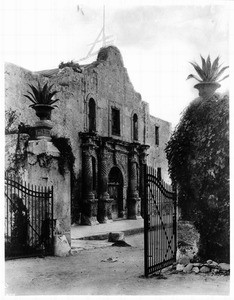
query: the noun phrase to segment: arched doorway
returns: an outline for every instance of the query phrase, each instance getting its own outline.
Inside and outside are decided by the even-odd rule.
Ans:
[[[123,217],[123,177],[121,172],[119,168],[117,167],[113,167],[110,171],[108,178],[108,192],[110,196],[113,200],[112,205],[112,220]]]

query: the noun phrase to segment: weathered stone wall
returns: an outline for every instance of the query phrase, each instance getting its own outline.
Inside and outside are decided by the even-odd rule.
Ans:
[[[166,182],[169,180],[167,169],[167,163],[164,151],[165,145],[169,138],[170,132],[170,124],[162,120],[153,117],[149,115],[149,107],[147,103],[141,100],[141,95],[135,91],[130,81],[126,70],[123,64],[122,56],[116,47],[111,46],[100,50],[97,60],[91,64],[81,66],[81,73],[75,71],[69,67],[64,68],[38,72],[31,72],[20,67],[10,64],[6,64],[5,71],[6,101],[6,110],[15,110],[17,115],[16,119],[10,129],[16,129],[21,122],[32,127],[38,119],[32,109],[28,107],[31,103],[24,95],[29,90],[28,83],[36,85],[38,79],[42,84],[46,82],[54,83],[54,89],[59,91],[55,97],[61,100],[57,102],[58,108],[54,109],[52,113],[52,121],[54,125],[52,131],[52,135],[56,137],[64,137],[69,140],[75,160],[73,168],[74,174],[78,180],[82,175],[82,159],[81,140],[79,136],[79,132],[87,132],[89,124],[88,119],[88,109],[89,99],[93,98],[96,104],[96,126],[97,134],[101,136],[111,137],[128,142],[133,142],[133,123],[132,119],[135,112],[138,117],[138,142],[142,144],[146,144],[150,145],[148,160],[148,165],[162,168],[162,176]],[[111,107],[117,107],[120,111],[120,136],[113,136],[111,130]],[[155,146],[155,136],[154,129],[155,125],[159,127],[159,146]],[[81,187],[78,183],[75,188],[78,199],[81,194]]]
[[[27,106],[31,103],[24,95],[29,90],[28,83],[36,84],[38,79],[43,83],[48,81],[54,84],[54,88],[60,92],[56,95],[60,100],[58,103],[58,108],[53,111],[52,116],[54,127],[51,134],[61,137],[69,138],[75,158],[75,172],[79,171],[81,158],[80,147],[80,143],[77,132],[88,131],[88,99],[93,98],[96,103],[97,127],[97,134],[104,136],[112,136],[111,131],[111,107],[114,106],[120,109],[121,123],[121,136],[116,138],[129,142],[133,141],[132,118],[135,112],[138,116],[139,131],[138,135],[140,143],[149,144],[151,147],[149,157],[149,164],[153,166],[156,158],[166,176],[167,170],[167,166],[164,151],[164,146],[170,134],[170,126],[168,122],[149,116],[149,112],[147,103],[143,102],[139,93],[136,93],[128,77],[127,71],[124,67],[121,55],[118,49],[114,47],[109,47],[101,51],[97,61],[91,64],[82,67],[83,73],[78,73],[67,67],[61,70],[57,69],[49,74],[45,72],[34,73],[19,67],[12,64],[7,64],[5,73],[6,91],[6,110],[10,108],[17,111],[18,118],[14,125],[18,125],[21,122],[32,126],[37,118],[33,110]],[[159,147],[155,147],[154,136],[154,125],[160,126],[160,143]]]
[[[158,118],[151,116],[150,115],[148,129],[148,134],[146,140],[146,144],[150,145],[148,160],[148,164],[153,167],[157,169],[157,168],[161,168],[161,175],[165,182],[170,183],[170,180],[168,172],[168,164],[165,151],[166,144],[168,141],[170,137],[171,133],[171,124]],[[155,136],[155,127],[156,125],[159,129],[159,143],[160,144],[156,145]]]
[[[35,185],[46,186],[53,186],[54,209],[53,211],[54,215],[54,219],[58,220],[61,228],[70,243],[71,239],[70,229],[71,219],[70,200],[71,196],[70,185],[70,172],[66,167],[64,174],[60,174],[59,169],[58,161],[60,154],[58,150],[51,142],[41,140],[39,141],[29,141],[27,149],[27,155],[24,168],[23,167],[22,179]]]

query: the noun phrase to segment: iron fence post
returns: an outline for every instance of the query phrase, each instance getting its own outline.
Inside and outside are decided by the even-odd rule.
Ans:
[[[144,168],[144,262],[145,272],[145,276],[148,277],[148,199],[147,176],[147,166],[145,163]]]
[[[54,255],[54,214],[53,201],[54,197],[53,199],[53,186],[51,186],[51,218],[52,222],[51,220],[52,234],[52,240],[51,251],[52,253],[50,254]]]
[[[173,225],[174,233],[175,247],[174,252],[175,250],[175,258],[176,260],[177,244],[177,217],[178,217],[177,214],[177,186],[175,183],[173,186],[174,197],[173,201],[174,199],[174,212]]]

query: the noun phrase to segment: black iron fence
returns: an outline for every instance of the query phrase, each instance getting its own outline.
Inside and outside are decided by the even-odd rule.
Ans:
[[[157,174],[155,169],[146,166],[145,175],[145,186],[144,229],[145,251],[145,274],[146,278],[148,275],[160,270],[170,265],[176,261],[177,237],[176,210],[177,212],[176,193],[169,184],[165,183],[162,179],[157,177]]]
[[[12,258],[33,256],[40,255],[53,255],[53,187],[45,187],[33,185],[21,181],[18,176],[7,174],[6,172],[5,177],[5,255],[6,259]]]

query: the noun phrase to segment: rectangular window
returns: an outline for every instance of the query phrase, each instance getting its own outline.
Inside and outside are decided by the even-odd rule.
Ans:
[[[159,143],[159,127],[157,126],[155,126],[155,143],[158,147]]]
[[[115,108],[112,108],[112,114],[111,118],[112,122],[112,135],[120,135],[120,110]]]

